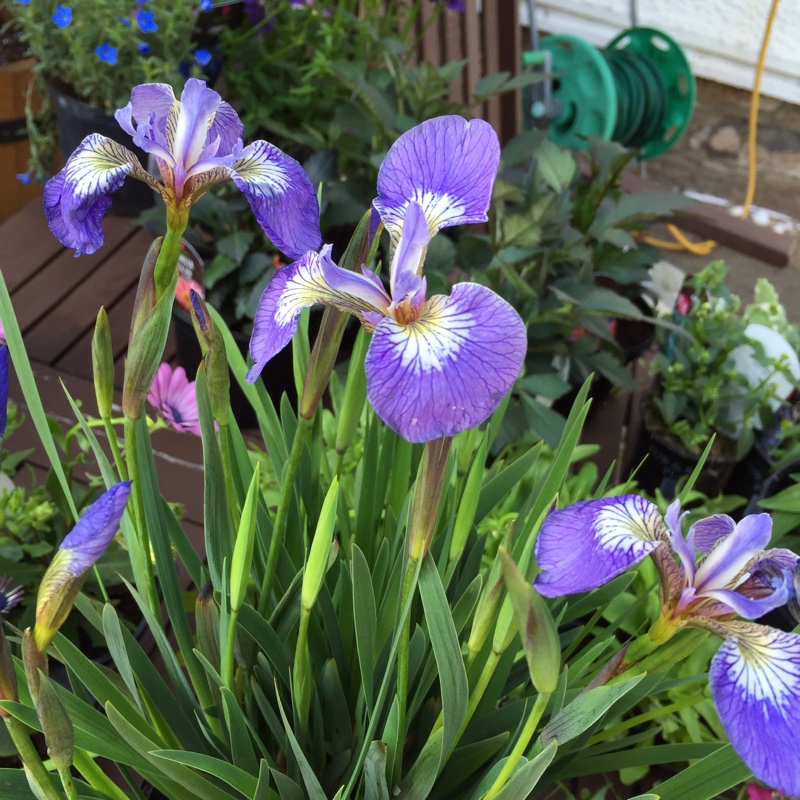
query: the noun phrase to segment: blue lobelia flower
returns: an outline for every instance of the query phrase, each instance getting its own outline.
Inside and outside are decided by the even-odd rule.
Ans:
[[[378,415],[395,431],[413,443],[451,435],[481,423],[490,416],[519,375],[526,350],[526,326],[511,306],[488,288],[474,283],[457,283],[450,296],[436,295],[426,300],[426,282],[421,273],[429,241],[444,226],[485,222],[500,154],[494,129],[482,120],[468,121],[454,115],[427,121],[403,134],[390,149],[379,171],[377,199],[372,204],[391,237],[389,292],[375,275],[363,267],[361,275],[338,267],[330,258],[330,247],[307,253],[295,263],[278,271],[264,292],[257,311],[250,348],[255,364],[247,378],[253,382],[269,360],[293,338],[301,309],[320,302],[356,315],[367,329],[374,332],[365,362],[368,396]]]
[[[4,343],[0,342],[0,445],[4,436],[7,423],[7,411],[9,388],[9,352],[7,347]],[[0,324],[0,334],[2,334],[2,327]]]
[[[69,6],[63,5],[57,5],[55,11],[51,17],[56,26],[60,28],[68,27],[72,22],[72,10]]]
[[[197,63],[201,66],[205,66],[211,61],[212,57],[211,53],[207,49],[199,48],[194,51],[194,56]]]
[[[214,5],[212,0],[201,0],[199,8],[200,12],[208,12],[212,10]]]
[[[800,634],[787,633],[750,621],[786,603],[793,595],[798,556],[786,549],[765,550],[771,536],[772,522],[768,514],[749,515],[737,523],[722,513],[696,522],[683,537],[679,500],[671,504],[663,521],[654,503],[635,495],[581,502],[549,514],[536,541],[536,557],[542,570],[533,584],[540,593],[551,598],[599,587],[651,554],[661,578],[661,614],[648,633],[654,645],[662,644],[683,627],[694,627],[709,631],[724,639],[711,664],[710,683],[715,703],[730,742],[757,778],[789,795],[800,795],[800,756],[796,746],[800,733]]]
[[[140,8],[136,13],[136,20],[140,30],[144,33],[152,33],[158,31],[158,26],[155,20],[155,12],[147,11]]]
[[[163,182],[148,174],[132,151],[97,133],[86,137],[62,170],[45,185],[44,204],[51,230],[64,245],[75,248],[77,253],[94,253],[103,243],[102,220],[111,202],[109,195],[118,189],[129,175],[143,181],[160,193],[166,204],[168,217],[188,215],[190,205],[215,185],[231,180],[245,194],[258,220],[276,246],[293,259],[320,246],[319,211],[315,189],[298,162],[264,140],[242,147],[243,126],[234,110],[201,80],[189,79],[179,101],[167,84],[145,84],[133,88],[129,104],[116,112],[116,120],[140,148],[156,157]]]
[[[150,44],[144,41],[139,41],[137,44],[137,50],[140,54],[145,55],[149,54],[152,49]]]
[[[102,62],[112,65],[116,65],[118,53],[117,49],[108,43],[105,42],[95,48],[95,53]]]
[[[33,636],[39,650],[44,651],[68,615],[87,573],[107,550],[117,531],[130,494],[131,481],[124,481],[113,486],[91,505],[63,541],[42,579],[37,596],[36,623]]]

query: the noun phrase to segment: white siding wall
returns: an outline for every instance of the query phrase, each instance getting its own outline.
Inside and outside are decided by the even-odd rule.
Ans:
[[[694,70],[698,76],[747,89],[752,87],[754,72],[771,0],[637,0],[638,25],[660,28],[673,37],[686,49]],[[539,29],[560,33],[571,33],[582,37],[596,45],[603,46],[621,30],[629,26],[629,0],[536,0],[536,18]],[[764,94],[800,104],[800,0],[782,0],[772,32],[762,86]],[[528,24],[528,2],[521,0],[522,23]]]

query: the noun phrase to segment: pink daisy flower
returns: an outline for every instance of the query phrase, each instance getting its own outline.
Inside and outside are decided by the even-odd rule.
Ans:
[[[157,372],[147,399],[165,421],[172,427],[181,432],[192,433],[196,435],[201,434],[195,391],[195,382],[188,380],[184,369],[180,366],[174,370],[166,363],[162,363]]]

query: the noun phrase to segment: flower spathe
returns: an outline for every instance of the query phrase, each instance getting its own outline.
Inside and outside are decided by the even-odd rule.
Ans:
[[[232,180],[245,195],[262,227],[276,246],[293,258],[321,245],[316,191],[300,165],[269,142],[257,141],[244,148],[242,141],[243,126],[234,110],[201,80],[189,79],[179,101],[167,84],[145,84],[134,87],[129,104],[116,112],[116,119],[138,147],[156,158],[161,175],[161,183],[148,173],[133,152],[102,135],[92,134],[85,138],[64,167],[45,187],[44,204],[51,230],[65,246],[74,247],[77,254],[95,252],[103,243],[102,220],[111,203],[110,195],[130,176],[147,183],[165,199],[169,229],[183,230],[190,205],[215,185]]]
[[[37,648],[43,653],[67,617],[89,569],[98,561],[108,548],[118,529],[130,494],[131,481],[123,481],[111,487],[92,504],[64,539],[44,575],[37,594],[36,619],[33,636]]]
[[[474,283],[458,283],[449,296],[426,297],[426,282],[421,272],[430,239],[444,226],[485,222],[499,159],[499,144],[493,128],[481,120],[468,121],[454,115],[426,121],[401,136],[389,151],[378,174],[378,196],[373,205],[391,238],[391,260],[388,292],[376,275],[363,268],[361,273],[344,270],[331,261],[330,247],[307,253],[295,263],[278,271],[262,296],[256,316],[250,350],[255,363],[247,378],[254,381],[267,362],[290,341],[297,329],[297,319],[302,309],[319,302],[355,314],[373,335],[365,361],[368,397],[379,416],[396,432],[411,442],[423,442],[457,433],[487,420],[520,374],[527,342],[524,324],[512,307],[488,288]]]
[[[710,683],[717,710],[733,746],[759,779],[789,795],[800,795],[800,755],[795,747],[800,733],[800,635],[749,622],[786,603],[794,594],[794,578],[799,556],[783,548],[767,549],[773,524],[768,514],[749,515],[737,523],[722,513],[698,521],[683,535],[679,500],[672,503],[663,519],[653,503],[634,494],[582,502],[550,513],[543,524],[536,543],[536,557],[542,570],[533,584],[542,595],[553,597],[598,588],[651,554],[661,577],[661,614],[648,635],[658,645],[686,626],[711,631],[724,639],[711,664]]]
[[[181,432],[194,434],[199,436],[201,432],[195,390],[195,381],[189,381],[183,367],[177,367],[174,371],[168,363],[162,363],[159,367],[147,399],[170,426]]]

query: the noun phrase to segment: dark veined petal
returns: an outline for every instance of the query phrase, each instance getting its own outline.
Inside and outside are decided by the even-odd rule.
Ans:
[[[428,222],[431,238],[441,227],[486,221],[500,156],[499,142],[493,127],[481,120],[468,121],[458,116],[442,116],[424,122],[401,135],[390,149],[379,170],[377,199],[373,202],[395,245],[399,238],[407,205],[412,199],[421,206]]]
[[[747,515],[737,524],[732,532],[724,538],[719,539],[697,569],[694,584],[699,594],[709,589],[728,588],[728,584],[739,576],[751,560],[763,551],[771,538],[772,520],[768,513]]]
[[[209,140],[213,140],[219,137],[220,143],[218,152],[220,156],[232,153],[235,145],[243,139],[243,125],[236,112],[227,102],[222,101],[217,109],[209,131]]]
[[[106,137],[96,134],[88,135],[70,157],[64,169],[46,183],[44,194],[44,207],[51,230],[64,245],[76,248],[76,255],[95,252],[103,243],[102,220],[111,203],[109,195],[118,189],[129,174],[147,183],[158,191],[159,185],[142,167],[136,156],[124,147]]]
[[[319,224],[319,209],[316,192],[313,185],[300,164],[273,145],[265,141],[256,141],[245,148],[234,164],[231,173],[234,183],[245,195],[259,223],[276,246],[290,258],[298,258],[309,250],[317,250],[322,242]]]
[[[701,552],[708,553],[718,541],[732,532],[736,526],[735,521],[729,516],[725,514],[717,514],[700,520],[691,526],[687,536],[687,540],[694,550]]]
[[[91,505],[60,545],[59,550],[69,551],[68,569],[75,576],[90,568],[105,552],[117,531],[130,493],[131,481],[124,481],[113,486]]]
[[[520,374],[527,344],[525,326],[515,310],[487,287],[471,283],[456,284],[450,297],[434,296],[426,304],[420,317],[412,323],[401,324],[391,317],[382,320],[376,328],[365,362],[369,400],[382,420],[400,435],[412,442],[425,442],[439,437],[450,436],[479,424],[491,415]]]
[[[254,382],[267,362],[290,342],[296,332],[298,316],[304,308],[317,304],[330,305],[363,318],[363,314],[378,313],[382,316],[387,313],[390,300],[385,291],[369,277],[337,267],[330,259],[331,246],[327,246],[319,253],[311,250],[296,262],[277,271],[262,295],[255,317],[253,332],[250,343],[250,352],[255,364],[248,373],[247,381]]]
[[[641,561],[668,538],[667,530],[655,504],[637,495],[624,495],[616,497],[581,502],[550,513],[544,521],[536,541],[535,550],[538,563],[543,571],[536,576],[534,586],[543,596],[554,597],[586,591],[603,585]]]
[[[722,645],[711,662],[710,681],[713,696],[720,718],[734,748],[757,778],[774,788],[790,796],[800,795],[800,722],[800,635],[782,632],[768,627],[749,623],[730,623],[726,625],[733,634]]]
[[[770,593],[765,596],[757,597],[749,597],[739,591],[722,589],[704,591],[701,596],[714,598],[729,607],[738,615],[746,619],[756,619],[773,610],[786,604],[789,598],[789,594],[786,585],[782,582],[778,582]]]

